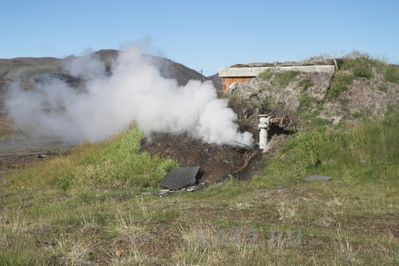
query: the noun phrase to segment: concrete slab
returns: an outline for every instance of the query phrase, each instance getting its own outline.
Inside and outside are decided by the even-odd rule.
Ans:
[[[166,188],[172,190],[176,190],[184,188],[190,186],[195,185],[197,182],[197,176],[199,172],[200,168],[200,166],[194,166],[192,167],[184,167],[172,169],[161,181],[160,184],[161,187]]]
[[[286,66],[264,67],[227,67],[219,69],[219,76],[224,78],[225,77],[255,77],[264,71],[269,70],[278,72],[291,71],[307,72],[326,73],[335,73],[335,65],[312,65],[310,66]]]

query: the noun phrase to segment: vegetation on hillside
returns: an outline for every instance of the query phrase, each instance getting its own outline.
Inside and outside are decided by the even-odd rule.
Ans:
[[[280,87],[284,87],[288,85],[299,73],[298,71],[275,72],[270,70],[266,70],[258,75],[259,78],[265,80],[271,80],[273,84]]]
[[[396,84],[399,84],[399,68],[391,65],[387,66],[383,69],[383,74],[386,81]]]
[[[357,180],[363,182],[389,180],[395,183],[399,184],[399,143],[396,139],[399,134],[399,119],[398,112],[390,110],[386,115],[385,119],[381,121],[373,121],[367,120],[362,123],[348,123],[334,127],[328,126],[315,127],[311,131],[303,132],[298,132],[295,137],[288,141],[279,154],[269,163],[267,176],[271,179],[278,176],[277,182],[281,182],[290,179],[294,176],[299,179],[306,175],[319,174],[329,175],[339,177],[340,181],[346,180],[351,181]]]
[[[353,75],[351,73],[343,72],[337,72],[334,76],[331,82],[330,88],[327,95],[328,98],[333,99],[337,98],[340,94],[348,90],[349,87],[352,83],[354,79]]]
[[[343,92],[348,90],[352,83],[356,79],[363,79],[370,80],[379,76],[381,76],[384,82],[388,82],[396,84],[399,84],[399,68],[392,65],[387,64],[379,60],[371,58],[367,55],[360,54],[353,58],[350,57],[343,59],[343,61],[340,65],[339,69],[333,77],[328,95],[328,98],[332,99],[336,98]]]
[[[0,265],[35,264],[78,264],[102,263],[128,265],[137,263],[156,264],[208,265],[213,264],[261,265],[274,264],[368,264],[391,265],[398,263],[399,235],[399,197],[397,193],[399,186],[399,117],[398,112],[390,111],[384,120],[371,120],[356,124],[345,124],[334,127],[321,127],[297,134],[289,140],[279,152],[267,161],[264,172],[248,182],[230,181],[222,185],[214,185],[201,192],[181,194],[160,198],[147,192],[157,190],[159,178],[177,163],[139,152],[139,146],[142,136],[138,130],[132,130],[104,143],[85,145],[78,148],[69,156],[46,161],[24,170],[10,172],[0,187]],[[306,183],[302,177],[311,174],[330,175],[333,181],[323,183]]]
[[[85,144],[79,147],[69,156],[58,158],[32,168],[14,173],[18,176],[12,179],[10,189],[17,189],[32,190],[47,184],[52,187],[57,187],[65,191],[72,190],[76,188],[96,189],[97,187],[113,189],[126,186],[137,192],[154,188],[164,174],[172,168],[176,166],[176,162],[140,152],[140,142],[144,135],[137,129],[132,129],[125,133],[118,135],[111,140],[98,144]]]

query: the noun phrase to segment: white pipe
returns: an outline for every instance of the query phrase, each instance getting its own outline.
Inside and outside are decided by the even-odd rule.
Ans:
[[[265,152],[267,151],[268,147],[268,132],[270,123],[270,119],[271,117],[267,115],[259,115],[259,124],[258,126],[260,130],[259,135],[259,148]]]

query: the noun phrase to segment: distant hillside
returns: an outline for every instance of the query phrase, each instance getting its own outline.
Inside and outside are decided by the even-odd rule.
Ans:
[[[81,80],[68,74],[64,67],[63,67],[66,61],[74,57],[73,55],[62,59],[49,57],[37,58],[25,57],[9,59],[0,59],[0,116],[5,113],[2,107],[4,103],[4,93],[7,87],[15,80],[20,80],[23,86],[29,88],[31,85],[33,79],[37,79],[44,75],[48,75],[59,78],[74,86],[78,86],[81,84]],[[155,62],[164,77],[169,78],[176,79],[179,85],[185,85],[190,80],[199,80],[203,81],[208,79],[196,71],[166,58],[147,55]],[[108,71],[110,71],[112,62],[116,59],[119,51],[115,50],[100,50],[95,53],[104,63]]]
[[[149,58],[154,61],[161,71],[162,75],[167,78],[176,79],[180,85],[185,85],[190,80],[199,80],[203,81],[207,78],[196,71],[182,64],[178,63],[166,58],[162,57],[148,55]],[[107,67],[110,67],[112,63],[116,58],[119,52],[116,50],[109,49],[105,50],[100,50],[95,52],[101,59]]]

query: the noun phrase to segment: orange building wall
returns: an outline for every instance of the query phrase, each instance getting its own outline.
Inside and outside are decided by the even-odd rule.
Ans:
[[[227,93],[231,84],[236,82],[240,84],[246,84],[254,78],[252,77],[224,77],[223,79],[222,77],[223,85],[223,92]]]

